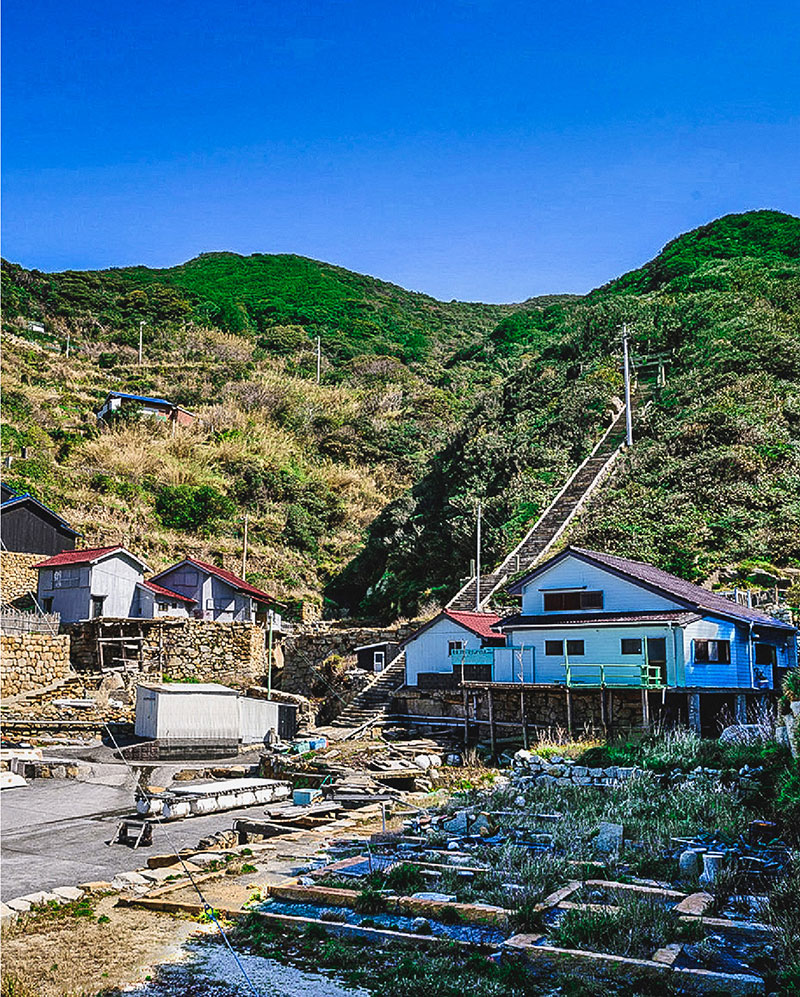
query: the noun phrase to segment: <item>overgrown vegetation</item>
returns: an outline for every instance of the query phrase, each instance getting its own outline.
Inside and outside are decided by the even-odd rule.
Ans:
[[[619,326],[627,321],[633,330],[635,357],[665,360],[666,385],[656,385],[656,365],[639,371],[651,404],[639,407],[635,445],[563,539],[645,559],[693,580],[721,568],[780,570],[800,562],[800,219],[765,210],[727,217],[672,241],[654,261],[585,297],[549,296],[511,307],[442,302],[302,257],[211,253],[174,268],[44,274],[4,262],[3,450],[14,457],[7,481],[55,506],[83,532],[85,543],[126,542],[159,569],[187,552],[235,567],[241,556],[243,514],[249,513],[252,581],[286,599],[328,596],[333,611],[389,617],[431,607],[453,591],[473,555],[475,505],[484,502],[484,560],[494,562],[519,538],[597,439],[621,401]],[[201,415],[202,423],[175,435],[133,419],[98,432],[91,414],[110,388],[167,397]],[[135,363],[139,321],[144,321],[145,365]],[[322,385],[315,384],[315,337],[322,340]]]

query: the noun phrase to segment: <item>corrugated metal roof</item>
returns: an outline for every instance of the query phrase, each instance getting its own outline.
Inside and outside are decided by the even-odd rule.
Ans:
[[[63,552],[36,564],[35,568],[52,567],[74,564],[92,563],[117,551],[130,554],[124,547],[118,545],[109,547],[68,551]]]

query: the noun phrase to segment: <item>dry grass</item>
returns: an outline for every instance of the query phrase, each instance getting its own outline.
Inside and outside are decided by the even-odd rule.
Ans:
[[[199,929],[195,923],[165,914],[114,907],[117,897],[107,897],[97,904],[96,915],[103,920],[47,918],[23,919],[2,931],[3,968],[2,997],[80,997],[113,987],[123,987],[144,979],[155,965],[175,957],[180,943]]]

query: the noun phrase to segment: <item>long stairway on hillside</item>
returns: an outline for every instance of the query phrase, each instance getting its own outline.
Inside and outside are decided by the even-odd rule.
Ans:
[[[492,572],[480,578],[480,590],[478,594],[476,577],[471,578],[446,606],[450,609],[463,610],[484,609],[492,596],[519,572],[530,570],[547,553],[597,485],[609,470],[624,446],[626,434],[624,407],[615,418],[591,453],[569,478],[563,488],[510,554]]]
[[[372,721],[377,721],[386,715],[395,691],[405,683],[405,652],[403,651],[382,671],[376,674],[370,682],[328,727],[332,739],[336,739]]]

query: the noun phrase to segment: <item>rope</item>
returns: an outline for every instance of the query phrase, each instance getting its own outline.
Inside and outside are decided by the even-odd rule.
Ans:
[[[193,876],[170,834],[164,816],[155,818],[155,822],[162,827],[170,847],[178,859],[184,871],[203,906],[203,911],[215,925],[224,943],[242,974],[253,997],[260,997],[259,993],[233,948],[222,926]],[[134,781],[138,785],[137,775],[111,731],[107,722],[103,722],[103,726]],[[148,803],[153,799],[153,795],[140,785],[139,788]]]

